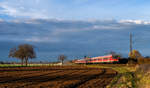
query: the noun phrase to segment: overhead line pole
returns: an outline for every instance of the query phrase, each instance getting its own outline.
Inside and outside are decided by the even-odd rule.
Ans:
[[[133,50],[132,43],[132,33],[130,33],[130,52],[132,57],[132,48]]]

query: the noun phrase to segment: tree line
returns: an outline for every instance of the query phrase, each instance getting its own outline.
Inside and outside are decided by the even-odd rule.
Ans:
[[[24,63],[26,67],[28,64],[29,59],[31,59],[36,58],[36,54],[34,48],[34,46],[29,44],[22,44],[17,47],[11,48],[9,53],[9,57],[13,58],[17,58],[17,59],[21,60],[21,64],[23,67]],[[126,59],[124,59],[126,63],[126,61],[129,63],[145,63],[150,62],[150,61],[149,59],[145,59],[140,53],[138,50],[134,50],[131,52],[129,52],[129,56],[128,60]],[[58,58],[58,60],[61,61],[61,65],[62,64],[65,62],[63,61],[67,59],[67,56],[66,56],[62,54],[63,55],[59,55]],[[111,52],[110,54],[119,56],[120,57],[122,56],[119,54],[114,53],[116,52]],[[122,62],[121,58],[120,61]]]

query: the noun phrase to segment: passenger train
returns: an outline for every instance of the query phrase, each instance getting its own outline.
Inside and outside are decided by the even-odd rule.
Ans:
[[[85,64],[90,63],[88,64],[93,63],[115,63],[119,62],[120,57],[115,55],[108,55],[104,56],[101,56],[89,58],[86,57],[83,59],[76,60],[75,63],[80,64]]]

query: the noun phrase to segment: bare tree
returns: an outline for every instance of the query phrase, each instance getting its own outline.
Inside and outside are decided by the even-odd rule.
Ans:
[[[9,57],[16,58],[20,59],[21,61],[22,67],[23,65],[24,57],[22,56],[18,50],[15,49],[17,48],[11,48],[9,53]]]
[[[11,57],[21,59],[22,63],[23,66],[24,59],[27,67],[29,57],[31,59],[36,57],[35,50],[34,52],[34,47],[32,45],[26,44],[21,44],[23,45],[19,45],[17,48],[13,48],[10,50],[9,57]]]
[[[120,58],[123,56],[119,53],[114,52],[116,51],[111,51],[107,54],[109,54],[113,55],[114,59],[115,58],[121,57]]]
[[[63,55],[59,55],[58,58],[58,60],[60,60],[63,66],[63,64],[65,59],[67,59],[67,56]]]

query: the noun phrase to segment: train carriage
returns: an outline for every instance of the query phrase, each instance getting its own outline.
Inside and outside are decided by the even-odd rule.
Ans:
[[[119,62],[119,58],[121,58],[115,55],[107,55],[105,56],[101,56],[89,58],[80,59],[75,61],[75,63],[81,64],[86,63],[114,63]]]

